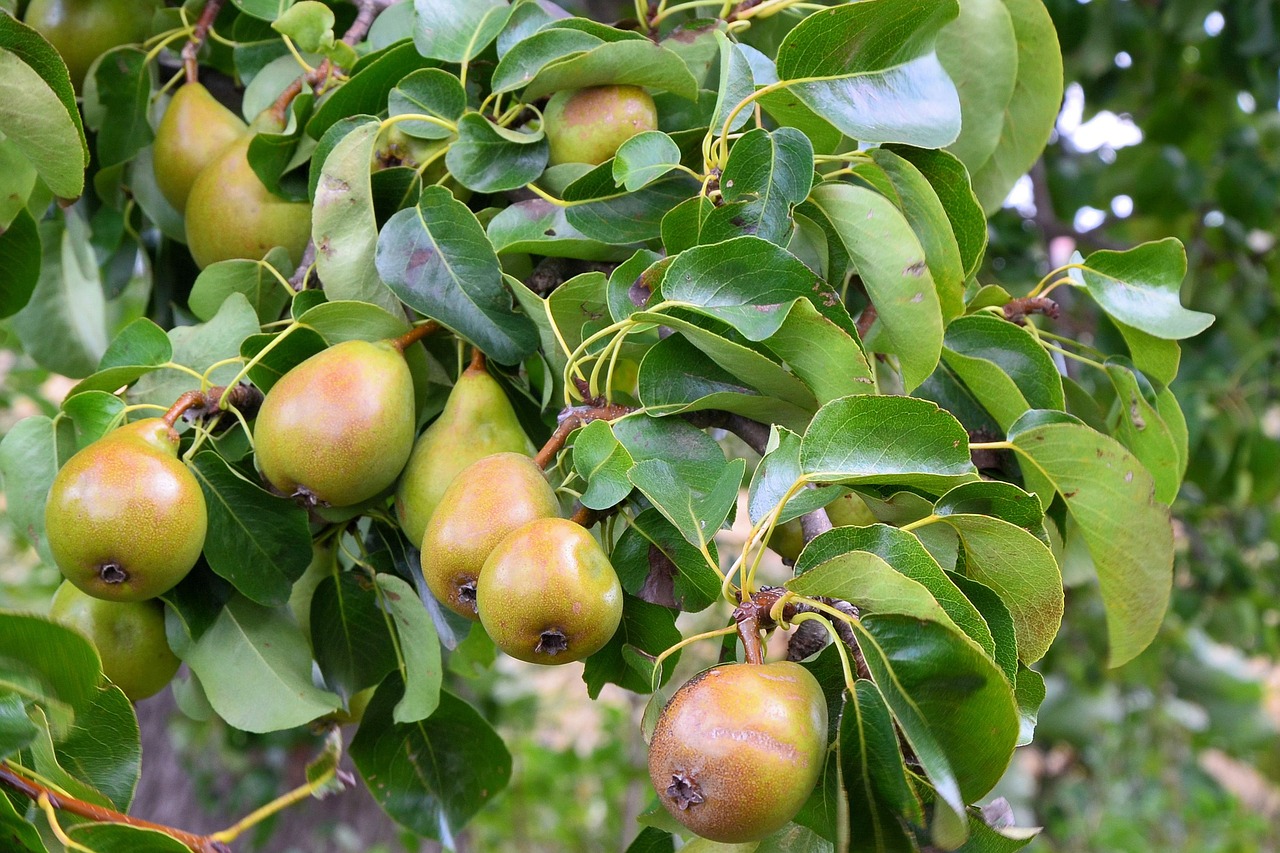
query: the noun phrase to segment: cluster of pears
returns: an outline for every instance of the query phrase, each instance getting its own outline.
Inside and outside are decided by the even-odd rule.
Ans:
[[[204,494],[192,473],[177,459],[178,437],[164,420],[152,417],[117,428],[73,455],[55,476],[44,511],[48,545],[66,580],[55,596],[51,616],[85,633],[99,650],[104,673],[134,701],[153,695],[171,679],[179,664],[165,641],[163,604],[154,599],[180,582],[197,562],[206,536],[207,518]]]
[[[785,826],[799,812],[821,776],[827,752],[828,712],[825,696],[815,677],[801,665],[789,662],[721,664],[694,676],[677,690],[660,715],[650,741],[648,766],[652,783],[661,803],[674,818],[703,838],[722,843],[754,842]]]
[[[237,258],[261,259],[274,246],[284,246],[294,264],[298,263],[310,236],[311,208],[308,202],[287,201],[270,192],[253,171],[248,159],[249,146],[256,133],[281,130],[278,119],[267,109],[250,126],[216,100],[203,84],[189,81],[172,98],[156,130],[153,161],[157,187],[173,207],[184,216],[188,248],[200,269],[219,261]]]

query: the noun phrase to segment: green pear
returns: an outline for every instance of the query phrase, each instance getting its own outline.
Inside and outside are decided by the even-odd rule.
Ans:
[[[73,87],[77,93],[81,91],[85,75],[96,58],[114,47],[143,41],[149,33],[152,16],[159,6],[152,0],[31,0],[24,15],[23,21],[38,32],[59,52],[68,69]]]
[[[158,189],[178,212],[185,212],[189,194],[199,174],[217,159],[219,155],[248,132],[248,127],[239,117],[216,100],[201,83],[189,83],[179,88],[170,101],[157,129],[154,144],[153,166]]]
[[[521,453],[506,452],[488,456],[473,463],[461,471],[445,491],[426,528],[421,554],[424,577],[430,590],[440,602],[461,615],[476,620],[477,579],[490,553],[509,534],[532,521],[557,515],[560,508],[554,491],[532,459]]]
[[[264,476],[279,492],[301,498],[313,505],[348,506],[366,501],[390,487],[403,468],[412,448],[415,423],[414,391],[411,375],[402,353],[389,341],[349,340],[325,349],[288,371],[266,394],[253,427],[257,462]]]
[[[291,264],[298,264],[310,236],[311,224],[311,205],[306,202],[289,202],[271,193],[259,179],[249,164],[247,154],[252,136],[246,135],[229,146],[198,175],[188,194],[185,211],[186,236],[190,252],[197,265],[202,268],[219,261],[238,258],[260,259],[274,246],[282,246],[289,252]]]
[[[650,778],[661,803],[674,818],[700,836],[717,842],[742,843],[760,839],[786,825],[805,803],[821,775],[827,750],[828,712],[823,692],[815,677],[799,664],[789,662],[719,665],[695,676],[678,689],[658,718],[649,746]]]
[[[63,575],[82,591],[97,598],[116,601],[140,601],[160,595],[179,583],[196,563],[203,546],[208,525],[204,493],[190,470],[177,459],[178,439],[163,420],[154,417],[123,426],[74,454],[54,477],[45,508],[46,535],[52,554]]]
[[[620,582],[606,554],[593,536],[580,525],[564,518],[545,518],[529,522],[503,539],[487,558],[477,581],[477,600],[479,619],[494,643],[508,655],[527,662],[542,664],[562,664],[584,659],[605,646],[614,635],[622,618],[623,598]]]
[[[164,604],[158,600],[128,602],[106,601],[87,595],[65,580],[54,595],[49,618],[84,633],[98,650],[104,674],[134,702],[152,696],[165,687],[177,672],[180,662],[166,642]]]
[[[550,147],[549,166],[575,162],[597,165],[613,157],[623,142],[640,133],[657,129],[657,113],[652,97],[640,87],[627,85],[605,85],[557,92],[550,99],[543,112],[543,125]]]
[[[481,367],[468,367],[459,377],[440,416],[419,437],[397,487],[395,507],[400,526],[411,542],[420,546],[428,523],[446,489],[461,470],[478,460],[496,453],[513,452],[532,456],[536,450],[521,427],[515,412],[498,382]]]

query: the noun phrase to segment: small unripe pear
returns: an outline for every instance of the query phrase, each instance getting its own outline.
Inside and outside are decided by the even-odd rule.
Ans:
[[[201,488],[189,469],[177,459],[178,440],[163,419],[145,419],[117,429],[73,455],[58,472],[52,484],[45,509],[46,534],[54,559],[65,577],[88,595],[114,601],[141,601],[167,592],[187,575],[201,553],[207,529],[206,502]]]
[[[671,815],[698,835],[717,842],[739,843],[760,839],[787,824],[795,816],[812,791],[822,771],[826,752],[828,716],[826,702],[820,685],[808,671],[794,662],[716,666],[692,678],[678,689],[658,719],[649,747],[649,776],[661,802]]]
[[[24,15],[24,22],[43,36],[59,52],[68,69],[73,87],[77,93],[81,91],[85,75],[96,58],[114,47],[144,41],[149,31],[152,16],[158,7],[153,0],[31,0]]]
[[[545,107],[543,126],[550,146],[549,165],[577,162],[598,165],[613,157],[623,142],[640,133],[657,129],[657,113],[652,97],[640,87],[627,85],[606,85],[556,92]]]
[[[514,452],[532,456],[535,449],[519,424],[516,414],[499,384],[482,367],[468,367],[459,377],[440,416],[418,439],[398,484],[395,501],[396,514],[402,529],[410,541],[417,545],[421,544],[429,521],[445,491],[459,472],[477,460],[496,453]]]
[[[259,179],[249,163],[247,153],[252,136],[246,135],[225,149],[209,166],[199,173],[187,197],[185,220],[188,247],[197,265],[202,268],[219,261],[240,258],[258,260],[276,246],[283,246],[289,253],[292,265],[299,262],[311,233],[311,205],[306,202],[291,202],[274,195]]]
[[[585,528],[561,517],[533,521],[505,537],[487,558],[478,578],[477,592],[479,619],[494,643],[508,655],[527,662],[543,664],[561,664],[584,659],[606,645],[619,627],[624,602],[619,580],[603,548]]]
[[[248,126],[236,115],[216,100],[202,84],[195,82],[180,87],[170,101],[156,131],[154,143],[153,167],[158,188],[171,205],[181,213],[185,211],[189,194],[199,174],[216,160],[219,155],[248,132]]]
[[[94,644],[102,661],[103,673],[134,702],[154,695],[167,685],[179,668],[180,662],[168,645],[165,632],[164,604],[158,600],[130,602],[105,601],[86,595],[69,582],[63,582],[55,593],[50,610],[50,618],[85,634]]]
[[[412,448],[415,421],[412,376],[402,355],[391,342],[352,340],[332,346],[294,367],[270,389],[263,401],[253,430],[258,464],[264,476],[281,493],[301,498],[314,505],[347,506],[363,502],[387,489],[401,472]]]
[[[478,619],[476,609],[477,579],[491,552],[508,535],[531,521],[554,516],[560,511],[555,493],[536,464],[526,455],[508,452],[495,454],[474,462],[457,475],[444,493],[424,535],[421,554],[424,577],[434,596],[450,609],[473,620]]]

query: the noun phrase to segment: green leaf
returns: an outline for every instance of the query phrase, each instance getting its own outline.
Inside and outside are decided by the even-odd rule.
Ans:
[[[713,488],[704,491],[695,488],[681,476],[677,467],[662,459],[646,459],[636,463],[628,473],[628,478],[692,545],[706,547],[734,508],[746,465],[745,459],[736,459],[725,465]]]
[[[772,428],[766,450],[755,470],[748,491],[748,512],[752,524],[758,524],[781,502],[786,494],[802,476],[799,462],[801,442],[800,436],[790,430],[775,424]],[[800,491],[792,497],[778,517],[777,523],[781,524],[824,506],[834,498],[831,489],[806,488]]]
[[[1185,451],[1157,407],[1156,392],[1147,381],[1122,359],[1109,359],[1104,367],[1115,388],[1117,397],[1114,437],[1137,457],[1154,479],[1156,500],[1171,505],[1178,492],[1186,463]]]
[[[0,611],[0,692],[16,693],[44,709],[50,718],[54,736],[63,739],[77,715],[90,711],[98,697],[98,686],[101,679],[101,663],[96,649],[83,634],[39,616]]]
[[[233,4],[242,11],[255,18],[269,22],[273,21],[286,11],[293,5],[294,0],[232,0]]]
[[[882,396],[859,396],[836,399],[817,412],[804,436],[801,449],[801,468],[810,482],[836,482],[848,484],[892,484],[941,493],[958,484],[977,479],[977,473],[970,460],[967,433],[956,419],[930,402],[904,397]]]
[[[652,827],[644,827],[626,849],[626,853],[674,853],[675,849],[673,837],[671,833]]]
[[[438,708],[443,674],[439,638],[431,618],[418,596],[407,583],[388,574],[380,573],[375,576],[382,606],[394,621],[403,663],[399,670],[401,679],[405,685],[404,696],[393,708],[393,718],[396,723],[413,723],[427,718]]]
[[[316,268],[326,295],[331,301],[352,300],[370,302],[391,312],[400,312],[399,301],[379,276],[375,263],[378,235],[371,185],[370,165],[379,132],[379,123],[372,118],[343,137],[325,158],[315,189],[312,219],[312,235],[316,248]]]
[[[47,496],[58,469],[76,450],[73,425],[64,421],[56,422],[40,414],[22,420],[9,429],[0,443],[0,473],[4,480],[7,514],[17,533],[33,545],[44,561],[54,563],[45,536],[44,509]]]
[[[153,82],[152,67],[147,61],[146,53],[141,48],[125,46],[110,51],[99,61],[94,74],[98,100],[109,119],[102,122],[97,135],[96,145],[100,169],[130,161],[138,151],[153,142],[154,134],[148,119]]]
[[[271,23],[271,29],[292,39],[301,51],[316,53],[333,46],[335,40],[334,29],[335,17],[333,11],[324,4],[315,0],[298,0]]]
[[[466,94],[457,76],[439,69],[422,69],[411,73],[399,81],[388,97],[388,111],[390,117],[411,114],[426,114],[455,124],[466,110]],[[452,135],[452,131],[438,124],[416,120],[404,120],[395,125],[407,134],[421,139],[445,139]]]
[[[444,188],[431,187],[423,191],[416,208],[396,213],[384,226],[378,240],[376,260],[379,275],[407,305],[453,329],[497,361],[508,364],[518,362],[537,348],[537,332],[530,320],[511,309],[511,297],[504,286],[498,259],[476,217]]]
[[[629,138],[618,149],[611,164],[614,182],[631,193],[673,170],[680,162],[681,152],[671,137],[660,131],[647,131]]]
[[[625,39],[601,44],[588,50],[555,60],[543,66],[524,89],[523,100],[529,102],[561,90],[603,85],[631,85],[669,92],[689,100],[696,100],[698,91],[697,82],[677,54],[646,39]]]
[[[623,617],[618,629],[608,643],[599,651],[587,659],[582,675],[591,699],[597,698],[605,684],[614,684],[638,694],[646,694],[652,691],[652,665],[658,655],[681,640],[681,633],[675,624],[676,610],[624,594]],[[678,660],[677,653],[666,659],[665,676],[670,677]],[[643,661],[648,665],[638,666]]]
[[[622,502],[631,491],[632,486],[626,475],[635,462],[617,439],[607,421],[594,421],[576,433],[573,444],[573,466],[578,475],[587,482],[587,488],[579,499],[583,505],[591,509],[604,510]]]
[[[421,68],[436,67],[438,63],[421,55],[414,45],[406,41],[400,41],[387,49],[363,57],[354,69],[348,81],[328,95],[317,108],[307,124],[306,131],[312,138],[320,139],[330,127],[347,117],[361,115],[379,115],[386,107],[389,94],[399,81],[412,72]]]
[[[888,146],[888,150],[913,164],[929,182],[943,206],[950,223],[960,254],[966,281],[976,274],[989,240],[985,214],[970,184],[968,171],[960,160],[947,151],[922,149],[905,146]]]
[[[913,853],[917,849],[903,828],[902,820],[921,825],[924,819],[923,809],[909,781],[891,716],[882,696],[871,681],[858,680],[855,692],[840,719],[840,757],[844,787],[847,793],[850,841],[858,849],[870,849],[887,853]]]
[[[98,690],[91,705],[76,717],[75,724],[64,739],[54,745],[58,764],[72,775],[105,795],[118,810],[127,811],[140,776],[141,768],[141,747],[139,726],[131,702],[118,687],[107,686]]]
[[[998,210],[1015,182],[1026,173],[1040,156],[1054,126],[1063,96],[1063,76],[1061,55],[1054,23],[1041,0],[1003,0],[1012,22],[1017,50],[1017,73],[1012,94],[1004,108],[999,140],[990,156],[984,160],[963,160],[971,175],[975,193],[988,214]],[[978,66],[969,56],[964,60]]]
[[[820,406],[840,397],[875,393],[876,388],[872,369],[857,338],[843,326],[822,315],[814,305],[807,301],[797,301],[778,330],[761,343],[780,358],[792,372],[810,388]]]
[[[1192,337],[1207,328],[1214,320],[1212,315],[1183,308],[1180,303],[1180,285],[1186,273],[1186,255],[1180,240],[1171,238],[1145,243],[1126,251],[1098,250],[1085,259],[1083,269],[1073,271],[1073,278],[1077,274],[1093,298],[1114,319],[1161,339],[1176,340]]]
[[[985,314],[976,314],[958,318],[947,327],[944,339],[943,359],[1005,431],[1028,409],[1066,409],[1061,376],[1049,355],[1029,332],[1013,323]]]
[[[310,608],[311,639],[313,650],[326,684],[348,700],[361,690],[376,685],[397,666],[395,645],[388,620],[381,609],[372,580],[359,571],[347,571],[323,578],[315,589]]]
[[[118,396],[102,391],[89,391],[65,398],[61,408],[75,425],[77,436],[77,447],[82,448],[102,437],[109,429],[119,422],[125,407],[124,401]]]
[[[189,853],[189,847],[162,831],[136,827],[119,823],[86,823],[67,828],[68,834],[73,840],[98,853]]]
[[[692,545],[655,509],[646,509],[630,521],[611,554],[611,559],[625,591],[654,603],[667,604],[689,612],[701,611],[720,599],[721,581],[702,554]],[[718,559],[714,542],[708,546],[713,559]]]
[[[0,225],[0,318],[11,316],[23,308],[30,300],[40,278],[42,258],[42,250],[39,230],[32,216],[23,208],[5,225]],[[0,169],[5,165],[0,161]]]
[[[404,688],[394,672],[378,688],[350,745],[350,755],[378,804],[398,823],[420,835],[449,841],[478,810],[505,788],[511,775],[511,757],[497,733],[473,708],[449,692],[441,692],[439,708],[426,720],[405,724],[394,722],[394,707]]]
[[[500,127],[479,114],[472,112],[461,117],[457,124],[459,138],[449,149],[445,159],[448,170],[462,185],[478,192],[497,192],[518,189],[536,180],[546,168],[549,152],[549,145],[543,132],[527,133]]]
[[[1026,529],[1048,545],[1048,538],[1044,531],[1044,513],[1037,497],[1010,483],[988,480],[957,486],[938,499],[933,508],[933,514],[939,516],[967,513],[994,517]]]
[[[0,759],[6,758],[24,748],[38,735],[39,731],[27,715],[24,701],[20,694],[6,691],[0,694]]]
[[[567,208],[539,199],[531,199],[513,204],[499,212],[487,225],[487,234],[497,253],[528,253],[582,260],[601,261],[620,260],[630,255],[635,249],[626,244],[614,245],[589,237],[570,224],[566,215]]]
[[[1021,465],[1033,467],[1061,495],[1093,558],[1106,611],[1111,665],[1118,666],[1138,655],[1154,638],[1168,603],[1172,584],[1173,538],[1168,507],[1155,500],[1155,482],[1138,461],[1116,441],[1077,423],[1049,422],[1022,428],[1023,421],[1034,423],[1032,411],[1009,432]]]
[[[940,31],[937,41],[937,53],[943,66],[956,85],[961,103],[962,127],[959,137],[949,146],[949,151],[973,169],[988,161],[999,145],[1006,117],[1005,112],[1014,94],[1019,68],[1018,44],[1010,11],[1002,0],[965,0],[960,6],[959,16]]]
[[[208,265],[197,277],[188,300],[188,305],[197,318],[204,321],[212,320],[230,293],[242,293],[254,308],[260,322],[269,323],[278,319],[283,308],[293,296],[291,289],[287,288],[287,281],[294,271],[287,251],[282,247],[274,247],[263,260],[233,259]]]
[[[827,215],[849,254],[879,316],[866,343],[871,350],[897,355],[905,389],[910,393],[932,373],[941,355],[943,332],[942,311],[937,288],[929,268],[924,250],[903,214],[887,199],[871,190],[853,185],[828,183],[814,189],[812,199]]]
[[[569,55],[587,51],[605,42],[591,33],[570,29],[556,28],[538,31],[515,43],[504,54],[494,70],[491,84],[493,93],[513,91],[530,83],[542,68]]]
[[[1124,338],[1134,365],[1146,375],[1157,382],[1167,385],[1173,382],[1177,375],[1180,363],[1181,349],[1177,342],[1156,337],[1113,319],[1114,324]]]
[[[37,175],[34,166],[21,152],[17,146],[5,140],[0,140],[0,229],[9,228],[19,214],[26,212],[27,203],[35,189]]]
[[[286,611],[267,609],[242,596],[235,596],[220,610],[214,622],[194,641],[171,619],[167,632],[171,647],[198,677],[215,712],[231,726],[249,732],[260,733],[294,728],[335,710],[341,702],[337,696],[312,685],[310,646]]]
[[[16,811],[13,803],[8,796],[0,796],[0,834],[12,847],[12,853],[48,853],[48,849],[44,845],[36,828]]]
[[[989,630],[994,642],[994,652],[988,655],[1000,669],[1011,686],[1015,685],[1019,663],[1016,632],[1012,615],[1000,596],[984,584],[953,571],[948,571],[947,576],[963,593],[969,602],[979,611]]]
[[[717,30],[714,35],[718,50],[718,64],[719,78],[717,82],[715,107],[709,130],[716,133],[721,132],[732,111],[754,93],[756,84],[751,66],[742,46],[729,40],[725,34]],[[751,109],[741,109],[734,118],[729,128],[730,132],[737,132],[751,119]]]
[[[415,15],[413,31],[414,42],[419,52],[426,57],[456,63],[467,62],[484,50],[503,27],[509,14],[507,0],[477,0],[460,5],[450,0],[413,0]]]
[[[325,339],[314,330],[301,326],[290,333],[283,341],[264,354],[249,371],[248,378],[265,394],[291,369],[327,347]],[[255,358],[270,344],[278,338],[281,334],[261,334],[247,337],[242,343],[240,355],[247,360]]]
[[[678,204],[696,194],[699,185],[684,174],[667,175],[634,192],[619,191],[613,181],[611,164],[605,163],[568,186],[564,192],[564,199],[572,203],[564,210],[568,223],[589,238],[612,244],[631,244],[659,237],[663,217]]]
[[[941,624],[958,631],[957,627],[925,587],[895,569],[877,555],[862,551],[853,551],[839,555],[811,568],[785,584],[787,589],[804,596],[827,596],[842,599],[869,613],[898,614]]]
[[[756,235],[780,245],[791,232],[791,208],[807,199],[813,180],[813,147],[806,135],[793,128],[783,127],[771,132],[759,128],[749,131],[737,140],[730,152],[721,177],[721,188],[725,200],[729,202],[752,199],[758,201],[758,215],[751,219]]]
[[[867,0],[812,14],[788,33],[778,49],[777,70],[781,80],[804,80],[788,87],[801,101],[847,135],[866,143],[899,142],[936,149],[954,141],[960,130],[960,104],[956,90],[933,51],[937,31],[958,15],[958,4],[952,0],[923,4],[908,0]]]
[[[1027,663],[1033,663],[1044,655],[1056,636],[1061,623],[1064,605],[1061,575],[1056,560],[1047,545],[1022,528],[1003,520],[982,515],[956,513],[943,516],[942,520],[957,531],[965,554],[964,574],[992,589],[1007,606],[1014,620],[1019,658]]]

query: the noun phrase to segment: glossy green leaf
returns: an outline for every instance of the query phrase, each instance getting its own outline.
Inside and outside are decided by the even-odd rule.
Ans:
[[[564,210],[570,225],[591,239],[613,244],[629,244],[653,239],[659,236],[663,217],[678,204],[696,194],[699,186],[691,178],[682,174],[670,175],[652,182],[636,192],[619,191],[612,177],[612,166],[606,163],[569,185],[565,190],[564,199],[573,203]]]
[[[678,147],[670,136],[660,131],[646,131],[630,138],[618,148],[613,161],[612,172],[615,183],[632,193],[669,172],[679,164],[681,155]]]
[[[935,622],[957,630],[958,628],[925,587],[895,569],[877,555],[862,551],[852,551],[834,557],[809,569],[785,584],[787,589],[804,596],[826,596],[848,601],[866,613],[899,614],[923,621]]]
[[[436,67],[439,63],[426,57],[407,41],[399,41],[390,47],[362,58],[356,66],[347,82],[329,94],[317,108],[307,124],[306,131],[312,138],[319,139],[334,125],[347,117],[359,115],[377,115],[386,109],[389,94],[401,79],[412,72],[422,68]]]
[[[0,694],[0,758],[6,758],[27,746],[40,732],[27,715],[24,701],[20,694],[6,690]]]
[[[533,133],[511,130],[498,126],[477,113],[467,113],[457,123],[459,138],[450,148],[445,160],[449,171],[462,185],[479,192],[494,192],[518,189],[536,180],[546,167],[550,149],[543,131]]]
[[[139,47],[126,46],[112,50],[97,64],[94,76],[99,107],[111,118],[103,121],[97,130],[96,147],[100,169],[129,161],[142,148],[150,144],[155,136],[148,119],[148,114],[154,82],[152,67],[147,61],[146,53]]]
[[[929,402],[905,397],[854,396],[829,402],[816,414],[804,436],[801,449],[801,468],[811,482],[838,482],[848,484],[894,484],[940,493],[956,485],[978,478],[969,456],[967,432],[951,415]]]
[[[1181,359],[1181,348],[1176,341],[1160,338],[1113,319],[1114,324],[1121,334],[1129,350],[1130,357],[1135,366],[1150,378],[1166,385],[1172,382],[1177,375]]]
[[[265,608],[242,596],[234,596],[218,613],[214,622],[195,640],[171,619],[168,632],[170,645],[198,678],[215,712],[231,726],[249,732],[268,732],[297,727],[335,710],[341,704],[338,696],[313,686],[310,646],[288,613]],[[245,696],[253,696],[254,702],[244,702]]]
[[[550,256],[584,260],[620,260],[631,254],[634,249],[625,244],[617,245],[601,242],[586,235],[569,223],[565,208],[540,199],[532,199],[513,204],[499,212],[487,225],[487,234],[497,253],[516,253],[525,252]]]
[[[1028,409],[1064,409],[1065,405],[1061,376],[1049,355],[1024,328],[987,314],[975,314],[958,318],[947,327],[944,339],[943,359],[1002,428],[1006,430]]]
[[[778,330],[762,342],[763,346],[783,360],[789,369],[807,385],[820,406],[839,397],[874,393],[876,389],[871,366],[857,338],[843,326],[822,315],[814,305],[807,301],[797,301]]]
[[[631,596],[625,595],[622,620],[616,633],[602,649],[587,659],[582,676],[591,699],[597,698],[605,684],[614,684],[638,694],[645,694],[652,690],[652,662],[664,651],[681,640],[681,633],[675,624],[676,610]],[[667,659],[665,670],[668,678],[679,659],[677,653]],[[647,665],[640,666],[640,661],[647,661]]]
[[[378,273],[407,305],[453,329],[501,363],[515,363],[533,351],[538,344],[534,324],[511,308],[511,297],[505,287],[496,255],[476,217],[444,188],[432,187],[424,190],[416,208],[399,212],[387,222],[379,236],[376,259]]]
[[[1156,393],[1146,378],[1137,373],[1123,359],[1109,359],[1105,367],[1117,394],[1114,437],[1137,457],[1155,481],[1155,499],[1171,505],[1178,492],[1186,463],[1185,451],[1157,407]]]
[[[113,686],[105,686],[97,691],[92,704],[76,717],[75,725],[54,747],[58,763],[65,770],[103,794],[118,810],[127,811],[141,774],[141,747],[139,726],[132,704],[120,689]]]
[[[729,202],[751,199],[758,200],[757,214],[749,219],[757,236],[780,245],[791,232],[791,207],[807,199],[813,180],[813,148],[808,138],[798,129],[784,127],[771,132],[760,129],[750,130],[736,141],[724,166],[721,178],[721,188],[724,199]]]
[[[722,131],[726,121],[730,121],[730,114],[752,95],[756,86],[751,66],[741,45],[729,40],[724,33],[717,31],[714,35],[718,50],[718,65],[719,77],[716,88],[716,99],[710,127],[711,131],[717,133]],[[738,111],[729,127],[730,132],[738,131],[750,120],[751,110],[747,108]]]
[[[1010,483],[990,480],[961,484],[943,495],[934,505],[933,514],[940,516],[962,513],[991,516],[1021,527],[1032,533],[1047,544],[1048,540],[1044,530],[1044,512],[1037,497]]]
[[[1111,665],[1118,666],[1138,655],[1154,638],[1168,603],[1172,580],[1173,538],[1168,507],[1156,500],[1154,480],[1138,461],[1116,441],[1077,423],[1043,423],[1023,429],[1020,421],[1009,434],[1023,466],[1032,466],[1061,495],[1093,558],[1106,611]]]
[[[929,182],[942,204],[950,223],[960,253],[966,281],[975,274],[984,255],[988,240],[988,232],[985,214],[970,184],[968,171],[958,158],[947,151],[922,149],[905,146],[889,146],[885,148],[913,164]]]
[[[394,672],[378,688],[350,745],[350,755],[377,803],[399,824],[427,837],[450,840],[480,808],[504,789],[511,775],[511,757],[499,736],[476,710],[449,692],[441,692],[439,708],[426,719],[411,723],[396,723],[393,717],[394,707],[404,688]]]
[[[628,478],[663,515],[677,528],[687,541],[696,546],[705,547],[722,525],[733,509],[746,465],[743,459],[734,460],[725,465],[716,483],[708,491],[697,490],[681,477],[678,468],[663,459],[647,459],[636,463],[628,473]]]
[[[766,450],[754,472],[748,490],[748,512],[752,524],[758,524],[780,503],[795,483],[801,478],[800,457],[801,438],[795,432],[775,424],[772,428]],[[835,495],[830,489],[808,488],[801,490],[790,499],[778,517],[778,523],[783,523],[826,505]]]
[[[380,607],[373,581],[360,571],[347,571],[323,578],[315,589],[311,602],[312,647],[326,684],[348,700],[361,690],[376,685],[397,666],[396,649],[389,620]]]
[[[289,333],[286,338],[264,354],[249,371],[248,376],[254,385],[266,393],[290,370],[308,358],[324,350],[328,344],[318,332],[310,328],[300,327]],[[246,359],[254,359],[278,338],[279,334],[261,334],[248,337],[242,343],[241,356]]]
[[[5,140],[0,140],[0,228],[10,228],[18,215],[26,210],[28,201],[35,189],[37,174],[33,165],[21,152],[17,146]]]
[[[56,737],[62,739],[78,714],[87,712],[97,700],[101,666],[97,651],[83,634],[35,615],[4,612],[0,614],[0,691],[16,693],[45,709]]]
[[[281,247],[274,247],[263,260],[236,259],[223,261],[209,265],[197,276],[187,303],[198,319],[207,321],[212,319],[230,293],[240,292],[248,299],[262,323],[275,322],[294,293],[285,285],[294,272],[287,251]],[[110,347],[104,361],[110,354]]]
[[[466,94],[458,78],[452,74],[439,69],[423,69],[411,73],[400,80],[388,96],[388,111],[390,117],[413,114],[432,116],[447,122],[456,123],[466,110]],[[453,133],[447,128],[435,123],[415,120],[404,120],[395,125],[407,134],[422,139],[447,139]]]
[[[669,92],[690,100],[697,97],[697,83],[677,54],[646,39],[628,39],[604,43],[580,53],[576,53],[551,62],[539,69],[525,89],[523,97],[528,102],[561,90],[601,85],[631,85]]]
[[[628,522],[611,555],[611,560],[626,591],[649,602],[670,605],[684,611],[695,612],[703,610],[719,599],[721,591],[721,580],[700,552],[683,538],[679,531],[656,509],[646,509]],[[708,548],[713,558],[718,558],[715,546],[712,542]],[[668,668],[663,671],[668,674],[674,670]]]
[[[960,6],[960,15],[940,31],[937,41],[937,53],[943,66],[956,85],[961,103],[962,125],[960,135],[949,147],[950,152],[973,169],[989,160],[999,144],[1006,117],[1005,113],[1014,94],[1019,68],[1018,44],[1011,15],[1003,0],[965,0]]]
[[[89,152],[65,67],[47,42],[11,16],[2,16],[0,20],[0,106],[0,131],[32,164],[41,178],[58,197],[73,199],[80,195],[84,186],[84,170],[89,162]]]
[[[7,431],[0,443],[0,473],[4,481],[7,514],[16,531],[34,546],[44,561],[53,562],[45,536],[44,511],[47,495],[58,469],[77,449],[73,425],[64,421],[55,422],[42,414],[21,420]]]
[[[119,823],[85,823],[69,828],[68,833],[73,840],[98,853],[189,853],[189,848],[183,843],[161,831],[135,827]]]
[[[507,0],[477,0],[460,5],[449,0],[413,0],[414,12],[413,40],[418,50],[425,57],[456,63],[469,61],[488,46],[505,24],[509,11]]]
[[[578,475],[587,482],[587,488],[579,499],[588,508],[602,510],[613,506],[625,499],[633,488],[626,474],[634,463],[630,455],[613,434],[612,427],[605,421],[594,421],[576,433],[573,444],[573,466]]]
[[[500,93],[514,90],[529,84],[542,68],[569,55],[587,51],[605,42],[595,34],[573,29],[555,28],[538,31],[515,43],[502,55],[491,80],[492,91]]]
[[[401,659],[400,678],[405,685],[404,696],[393,708],[393,718],[396,723],[413,723],[428,718],[439,705],[441,684],[443,675],[439,637],[430,616],[418,596],[407,583],[386,573],[379,573],[375,578],[381,604],[394,622]]]
[[[882,696],[871,681],[860,680],[840,719],[840,757],[844,789],[847,794],[850,843],[858,849],[869,849],[886,853],[914,853],[916,847],[902,825],[904,819],[917,824],[923,823],[923,809],[909,781],[891,716]]]
[[[42,255],[40,232],[32,216],[24,209],[19,209],[11,220],[0,228],[0,318],[11,316],[23,308],[30,300],[40,278]]]
[[[0,796],[0,835],[12,848],[12,853],[47,853],[47,850],[34,826],[18,813],[8,796]],[[25,800],[18,798],[25,805]]]
[[[1158,338],[1176,340],[1191,337],[1206,329],[1214,320],[1212,315],[1183,308],[1180,302],[1180,285],[1186,273],[1186,253],[1180,241],[1173,237],[1142,244],[1126,251],[1099,250],[1085,258],[1083,269],[1073,271],[1073,277],[1078,275],[1091,295],[1108,314],[1119,321]]]
[[[877,311],[878,318],[867,339],[869,350],[896,354],[906,391],[914,390],[935,369],[941,354],[943,331],[942,308],[924,251],[906,219],[893,203],[872,190],[847,184],[825,184],[813,190],[812,199],[827,215],[844,245]]]

